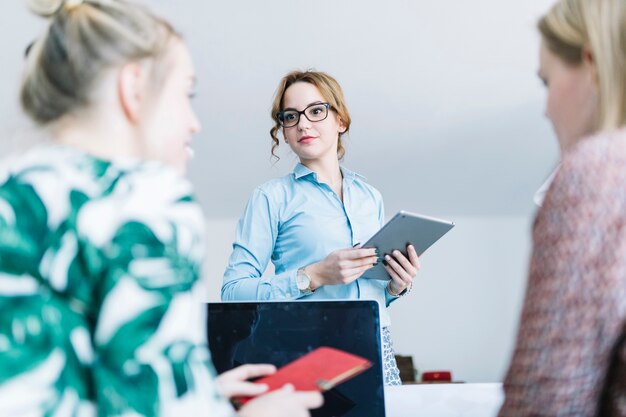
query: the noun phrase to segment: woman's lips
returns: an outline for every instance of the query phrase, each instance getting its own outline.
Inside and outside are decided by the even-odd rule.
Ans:
[[[316,137],[310,136],[304,136],[298,140],[298,142],[303,144],[307,144],[311,142],[316,139]]]

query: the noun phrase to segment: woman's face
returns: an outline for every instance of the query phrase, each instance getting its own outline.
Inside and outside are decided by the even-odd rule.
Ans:
[[[170,67],[162,85],[156,86],[158,90],[153,96],[153,102],[148,106],[143,118],[143,142],[146,158],[155,159],[173,167],[183,174],[186,172],[186,165],[193,152],[191,146],[192,136],[200,131],[200,124],[192,107],[191,100],[195,83],[195,72],[192,60],[187,48],[182,41],[174,41],[171,47],[170,56],[165,58]],[[154,84],[147,88],[155,89]]]
[[[292,150],[300,159],[304,163],[308,161],[320,160],[329,157],[337,159],[337,147],[339,134],[345,131],[346,127],[334,111],[329,109],[326,119],[315,122],[309,121],[304,114],[300,115],[298,124],[291,127],[283,128],[283,133],[286,141]],[[310,105],[318,103],[325,103],[326,101],[316,86],[306,82],[296,82],[287,88],[283,97],[283,111],[290,110],[302,111]]]
[[[551,121],[557,137],[562,152],[583,138],[591,134],[595,131],[597,124],[598,99],[593,66],[590,60],[584,58],[582,63],[574,66],[568,64],[551,52],[542,41],[540,51],[540,66],[538,74],[547,88],[547,98],[545,112],[546,117]]]

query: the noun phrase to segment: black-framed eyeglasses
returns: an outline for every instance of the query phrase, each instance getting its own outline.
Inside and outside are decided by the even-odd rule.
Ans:
[[[306,107],[303,111],[291,110],[285,110],[277,113],[276,117],[282,127],[286,128],[295,126],[299,123],[300,117],[303,114],[310,122],[317,122],[327,119],[329,108],[331,107],[329,103],[315,103]]]

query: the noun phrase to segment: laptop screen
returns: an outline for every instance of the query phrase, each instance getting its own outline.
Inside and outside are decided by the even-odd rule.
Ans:
[[[229,302],[208,304],[208,340],[215,368],[220,373],[245,363],[270,363],[280,367],[321,346],[334,347],[363,357],[371,361],[373,366],[361,374],[324,393],[325,403],[322,408],[312,411],[312,417],[384,417],[384,393],[381,356],[378,305],[375,301],[289,301],[285,302]]]

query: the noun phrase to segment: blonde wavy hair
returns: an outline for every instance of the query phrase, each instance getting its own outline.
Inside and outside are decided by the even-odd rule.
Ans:
[[[28,48],[20,93],[22,107],[28,116],[41,126],[55,121],[66,115],[89,106],[94,89],[104,71],[126,63],[148,59],[152,60],[151,76],[156,82],[166,75],[164,61],[170,40],[174,38],[180,39],[180,35],[164,20],[152,14],[146,8],[128,0],[26,0],[26,4],[32,12],[50,19],[47,31]]]
[[[349,130],[351,122],[351,118],[346,104],[343,91],[336,79],[326,73],[318,71],[309,70],[305,71],[293,71],[284,76],[281,80],[275,94],[271,111],[271,117],[275,124],[270,131],[270,135],[272,139],[272,144],[271,153],[273,157],[279,159],[274,152],[280,143],[277,134],[281,128],[278,118],[278,113],[283,110],[283,101],[286,90],[293,84],[299,82],[305,82],[314,85],[320,92],[322,96],[330,105],[330,109],[338,115],[346,128],[344,132],[339,133],[337,148],[338,159],[341,160],[345,154],[345,149],[342,142],[342,136],[346,134]]]
[[[560,0],[539,20],[538,27],[547,48],[569,65],[579,65],[582,61],[584,49],[590,48],[593,58],[593,64],[596,70],[599,93],[599,120],[597,128],[601,130],[611,130],[626,125],[626,0]]]

